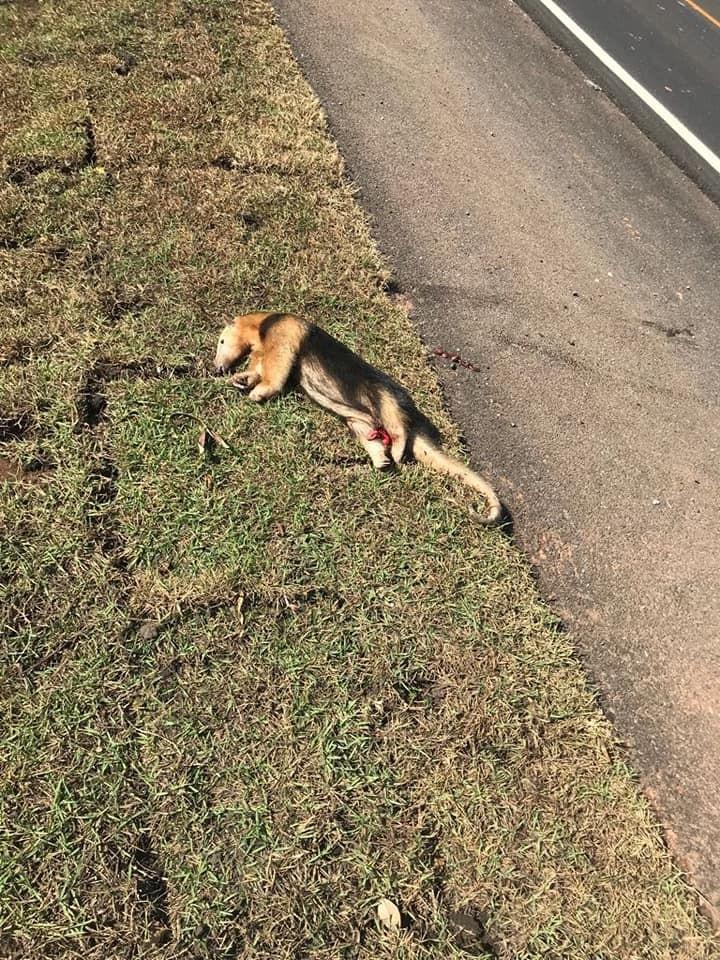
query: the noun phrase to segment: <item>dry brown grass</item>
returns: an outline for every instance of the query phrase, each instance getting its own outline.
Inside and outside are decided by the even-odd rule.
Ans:
[[[219,325],[231,312],[258,307],[303,310],[400,377],[453,436],[415,332],[383,292],[384,273],[318,110],[265,3],[258,0],[73,0],[0,6],[0,131],[6,138],[0,189],[0,464],[3,755],[0,833],[0,954],[9,957],[336,958],[340,957],[709,958],[719,954],[600,715],[568,642],[537,597],[524,561],[500,534],[476,529],[454,489],[416,469],[389,478],[374,475],[337,424],[293,395],[263,409],[250,407],[204,369]],[[404,916],[400,935],[379,932],[372,911],[381,895],[396,901]],[[202,425],[218,431],[231,447],[200,456],[196,440]],[[473,932],[459,934],[457,912],[475,918]]]

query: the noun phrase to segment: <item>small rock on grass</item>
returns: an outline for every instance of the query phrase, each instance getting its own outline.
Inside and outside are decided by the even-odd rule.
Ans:
[[[386,898],[381,898],[378,902],[376,910],[379,923],[384,928],[390,930],[399,930],[401,927],[401,915],[399,909],[393,902]]]

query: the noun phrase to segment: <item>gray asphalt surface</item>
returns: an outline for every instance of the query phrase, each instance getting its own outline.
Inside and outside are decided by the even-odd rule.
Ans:
[[[557,0],[559,6],[609,54],[716,154],[720,157],[720,0],[694,0],[695,8],[681,0]],[[602,85],[643,129],[687,170],[716,200],[720,200],[720,173],[713,169],[604,66],[576,37],[562,27],[556,17],[548,11],[541,0],[518,0],[519,4],[555,39],[568,50],[582,67]]]
[[[414,306],[413,315],[427,344],[454,351],[484,366],[483,375],[436,362],[452,411],[468,438],[475,462],[497,485],[513,511],[517,538],[539,571],[542,589],[567,622],[607,709],[668,829],[669,841],[709,902],[720,905],[720,354],[720,212],[579,70],[518,7],[503,0],[275,0],[305,73],[322,99],[380,243]]]

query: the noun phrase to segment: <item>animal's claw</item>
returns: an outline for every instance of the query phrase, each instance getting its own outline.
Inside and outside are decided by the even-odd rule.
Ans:
[[[231,384],[237,389],[244,393],[248,393],[253,389],[257,382],[257,378],[250,373],[245,372],[235,375],[231,380]]]

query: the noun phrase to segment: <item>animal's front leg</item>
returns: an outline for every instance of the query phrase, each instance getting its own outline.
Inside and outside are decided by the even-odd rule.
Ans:
[[[270,383],[264,382],[260,382],[249,392],[248,399],[255,402],[261,402],[270,399],[278,394],[280,390]]]
[[[249,392],[261,381],[263,374],[263,355],[261,350],[254,349],[251,353],[248,364],[245,370],[231,377],[231,382],[233,386],[244,392]]]
[[[269,399],[280,393],[286,385],[297,356],[297,348],[281,340],[266,347],[262,357],[261,377],[249,394],[249,400],[256,402],[261,402]]]
[[[234,375],[231,379],[232,385],[245,393],[251,390],[261,381],[261,375],[257,370],[249,369],[240,373]]]

